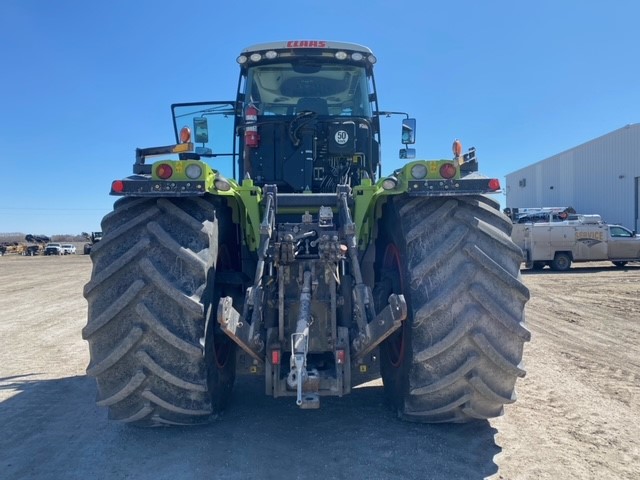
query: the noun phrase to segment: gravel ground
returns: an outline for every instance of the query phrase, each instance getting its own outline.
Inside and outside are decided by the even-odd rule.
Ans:
[[[517,384],[519,399],[497,420],[464,425],[421,425],[401,422],[384,406],[380,381],[370,383],[344,398],[325,398],[320,411],[299,410],[291,400],[266,398],[261,378],[239,378],[230,410],[210,425],[189,428],[139,429],[108,422],[105,411],[95,406],[95,383],[84,374],[89,359],[87,344],[81,338],[87,307],[81,290],[90,277],[91,263],[87,255],[59,257],[0,256],[0,479],[141,479],[212,478],[245,479],[259,478],[476,479],[640,479],[640,300],[640,265],[617,269],[606,263],[582,264],[565,273],[523,272],[523,277],[533,296],[527,307],[527,319],[534,338],[525,347],[525,366],[529,374]]]

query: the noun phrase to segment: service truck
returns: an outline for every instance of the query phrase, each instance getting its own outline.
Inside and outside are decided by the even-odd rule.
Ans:
[[[512,232],[513,241],[521,247],[526,268],[540,270],[547,266],[556,271],[567,271],[573,262],[610,261],[618,267],[624,267],[627,263],[640,261],[640,237],[634,232],[620,225],[608,224],[602,221],[600,215],[577,215],[559,216],[555,213],[550,213],[547,221],[528,221],[515,223]]]

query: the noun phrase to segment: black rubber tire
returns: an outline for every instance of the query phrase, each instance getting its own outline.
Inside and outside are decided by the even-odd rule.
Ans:
[[[227,239],[219,238],[229,215],[218,199],[192,197],[176,199],[154,199],[126,198],[116,201],[114,210],[102,220],[103,239],[91,247],[92,276],[84,291],[88,304],[88,324],[83,330],[83,337],[89,342],[90,358],[87,374],[96,378],[98,390],[97,405],[108,407],[109,418],[139,426],[178,425],[205,423],[225,401],[233,382],[235,363],[231,360],[219,366],[215,360],[214,327],[210,328],[205,339],[205,319],[209,311],[215,317],[216,294],[214,284],[218,245]]]
[[[374,291],[377,308],[389,292],[404,293],[408,306],[408,316],[401,330],[380,345],[381,371],[387,397],[402,419],[421,423],[464,422],[502,415],[503,405],[515,401],[514,387],[517,378],[525,376],[521,363],[524,342],[530,341],[530,333],[524,325],[524,306],[530,295],[520,278],[521,250],[510,238],[512,223],[499,209],[499,204],[484,196],[452,198],[408,198],[403,196],[391,199],[385,206],[378,246],[378,282]]]
[[[612,262],[616,267],[621,268],[625,267],[626,266],[628,262],[626,261],[616,261]]]
[[[543,270],[546,264],[545,262],[541,261],[534,261],[532,265],[531,269],[535,271],[539,271]]]
[[[567,271],[570,269],[572,261],[570,255],[564,252],[560,252],[555,254],[554,258],[550,265],[550,268],[555,271]]]

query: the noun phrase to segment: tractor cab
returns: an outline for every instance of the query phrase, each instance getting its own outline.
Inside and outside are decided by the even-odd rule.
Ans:
[[[212,102],[205,104],[181,104],[173,106],[175,133],[180,142],[180,130],[185,124],[192,128],[195,153],[201,156],[215,156],[230,155],[234,157],[232,176],[237,179],[250,177],[256,186],[275,185],[280,193],[335,193],[338,185],[358,186],[364,177],[375,181],[380,175],[380,130],[378,110],[373,71],[376,58],[367,47],[349,43],[317,41],[290,41],[261,44],[246,48],[236,60],[241,68],[236,102]],[[403,144],[414,143],[415,120],[403,122]],[[223,131],[229,133],[226,146],[213,144],[223,140]],[[210,124],[227,120],[226,127]],[[228,131],[233,117],[233,133]],[[228,144],[230,138],[234,139],[233,146]]]
[[[241,144],[242,154],[241,172],[248,172],[258,185],[267,182],[276,184],[279,191],[299,192],[304,191],[333,193],[339,184],[358,185],[363,175],[374,178],[379,161],[379,132],[372,113],[376,110],[372,71],[375,60],[370,50],[356,45],[340,44],[327,46],[325,42],[305,42],[303,47],[292,47],[288,45],[270,44],[258,45],[245,50],[238,60],[241,66],[242,78],[239,98],[244,114],[244,140]]]

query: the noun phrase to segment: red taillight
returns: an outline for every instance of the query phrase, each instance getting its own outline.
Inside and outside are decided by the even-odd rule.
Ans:
[[[114,192],[121,193],[124,189],[124,184],[122,181],[118,180],[112,182],[112,189]]]
[[[449,179],[453,178],[456,174],[457,169],[456,168],[453,164],[449,163],[444,163],[440,168],[440,174],[442,178]]]
[[[488,185],[489,189],[495,191],[500,189],[500,183],[498,179],[490,179]]]
[[[336,363],[340,365],[344,364],[346,359],[346,354],[345,350],[341,349],[337,349],[339,350],[336,350]]]
[[[161,179],[167,179],[171,177],[173,173],[173,170],[171,166],[167,164],[161,164],[156,167],[156,175]]]
[[[271,353],[271,361],[272,365],[278,365],[280,364],[281,354],[280,350],[272,350]]]

